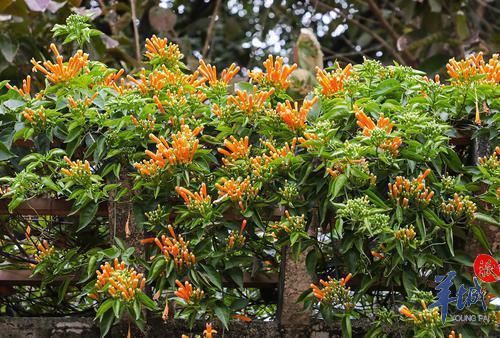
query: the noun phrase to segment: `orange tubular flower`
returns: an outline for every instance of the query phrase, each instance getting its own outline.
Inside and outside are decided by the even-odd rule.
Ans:
[[[152,134],[149,135],[150,139],[154,141],[157,149],[156,154],[146,149],[145,153],[150,157],[149,161],[145,160],[141,163],[137,163],[134,165],[141,175],[153,175],[157,173],[159,168],[163,168],[168,164],[173,165],[184,164],[188,164],[192,162],[196,151],[198,147],[199,141],[196,137],[203,129],[203,127],[198,127],[192,130],[181,120],[181,131],[172,135],[172,144],[170,145],[163,136],[159,138]]]
[[[326,96],[331,96],[339,92],[344,90],[344,84],[351,74],[352,66],[353,65],[349,64],[343,69],[339,68],[333,72],[329,73],[326,71],[319,68],[316,68],[317,73],[316,78],[321,87],[321,93]]]
[[[231,201],[237,202],[241,201],[246,197],[253,196],[257,193],[256,189],[251,187],[250,177],[248,177],[243,180],[240,176],[235,180],[233,177],[229,180],[223,178],[220,180],[221,184],[217,183],[216,182],[215,186],[219,191],[220,199],[228,197]]]
[[[16,86],[12,86],[8,83],[7,82],[6,87],[10,90],[14,90],[18,92],[21,96],[26,96],[24,95],[30,96],[31,88],[31,77],[29,74],[25,80],[23,80],[23,84],[21,88],[19,88]]]
[[[372,119],[365,114],[362,110],[357,107],[354,107],[355,112],[355,116],[357,120],[357,125],[363,129],[363,135],[367,137],[372,137],[375,133],[378,137],[381,133],[387,137],[378,145],[381,149],[386,150],[393,154],[395,156],[398,154],[402,141],[400,137],[391,137],[390,135],[393,129],[394,124],[389,118],[385,118],[383,113],[381,114],[376,125]]]
[[[407,306],[403,305],[404,306],[401,306],[399,310],[400,314],[401,314],[407,317],[407,318],[414,319],[417,317],[411,312]]]
[[[220,84],[227,85],[235,75],[239,72],[240,68],[233,63],[230,67],[224,70],[221,74],[220,80],[217,79],[217,74],[216,67],[209,64],[207,65],[201,58],[200,63],[198,70],[201,74],[203,78],[203,82],[208,81],[210,86],[214,86]]]
[[[281,89],[287,89],[289,85],[289,81],[287,80],[290,74],[298,67],[296,63],[291,66],[287,65],[283,65],[284,61],[282,57],[276,57],[276,60],[274,60],[273,56],[270,54],[266,60],[263,64],[266,70],[266,73],[262,73],[261,71],[252,71],[249,73],[249,77],[256,82],[261,84],[268,85]]]
[[[168,66],[176,66],[179,61],[184,57],[180,51],[178,45],[168,42],[167,38],[159,39],[156,35],[152,35],[151,39],[146,39],[145,47],[147,51],[145,52],[145,56],[151,61],[157,59],[168,64]]]
[[[23,117],[27,120],[28,120],[31,125],[35,125],[40,124],[43,126],[45,125],[47,120],[44,108],[40,107],[36,112],[32,109],[27,107],[23,113]]]
[[[113,87],[114,84],[116,86],[115,82],[119,80],[120,78],[124,73],[125,72],[123,68],[118,71],[118,72],[109,74],[105,77],[102,84],[103,86],[112,87]]]
[[[207,193],[206,183],[202,183],[201,187],[199,192],[192,193],[192,192],[185,188],[177,186],[175,189],[178,194],[182,197],[185,203],[188,208],[201,209],[207,206],[211,206],[211,197]]]
[[[249,317],[245,315],[241,314],[236,314],[232,316],[235,319],[237,319],[243,322],[248,323],[252,322],[252,319]]]
[[[55,44],[51,44],[50,48],[56,57],[57,63],[55,64],[49,61],[43,62],[43,66],[32,58],[31,62],[33,65],[33,71],[35,72],[39,71],[43,73],[49,81],[55,84],[65,82],[72,79],[80,73],[89,63],[88,54],[84,53],[80,50],[73,56],[69,60],[67,63],[63,63],[63,57],[59,53]]]
[[[77,177],[88,176],[92,175],[91,168],[90,169],[90,164],[86,159],[84,163],[80,160],[75,161],[71,161],[67,156],[64,156],[64,159],[66,162],[70,167],[69,169],[64,168],[60,171],[67,176],[72,177]]]
[[[291,147],[287,142],[281,149],[277,149],[269,142],[265,142],[264,145],[268,148],[270,149],[270,158],[272,159],[283,158],[287,156],[289,154],[294,154],[296,149],[297,138],[293,138],[292,140]],[[268,155],[263,155],[266,156]]]
[[[267,92],[258,92],[256,86],[254,86],[252,94],[246,91],[236,90],[236,96],[229,96],[227,100],[228,106],[233,106],[237,109],[245,113],[246,115],[251,116],[265,108],[266,102],[270,96],[274,93],[274,89],[272,89]]]
[[[230,138],[224,140],[224,145],[228,150],[222,148],[218,148],[218,152],[226,156],[222,160],[225,165],[229,165],[233,161],[235,161],[239,159],[243,159],[248,157],[250,151],[251,145],[249,145],[249,140],[248,136],[245,137],[238,140],[233,136],[230,136]]]
[[[476,55],[471,55],[467,58],[465,60],[457,61],[454,58],[449,60],[448,64],[446,66],[448,74],[451,78],[452,84],[460,85],[469,83],[475,77],[479,75],[483,76],[476,80],[480,83],[491,83],[496,84],[500,83],[500,65],[499,54],[494,54],[487,64],[484,60],[482,52],[481,52]]]
[[[189,241],[185,241],[182,236],[176,236],[175,232],[171,224],[168,228],[170,236],[161,235],[161,239],[157,238],[154,239],[155,244],[158,246],[167,261],[173,260],[177,270],[182,271],[184,267],[189,268],[193,266],[196,262],[196,258],[194,254],[189,251]]]
[[[101,271],[99,270],[96,271],[97,276],[96,289],[100,292],[107,292],[112,298],[121,298],[127,301],[133,300],[137,294],[143,290],[146,282],[142,273],[137,273],[134,268],[126,267],[124,262],[119,263],[118,258],[115,258],[113,266],[108,262],[100,266]]]
[[[310,285],[312,290],[315,297],[320,303],[329,304],[335,304],[333,305],[342,304],[347,309],[352,306],[351,302],[352,298],[349,293],[351,288],[345,286],[347,282],[352,278],[352,274],[348,274],[345,278],[338,280],[328,277],[328,281],[324,281],[323,279],[320,279],[320,284],[324,287],[322,288],[314,284]]]
[[[95,99],[98,95],[98,92],[96,92],[89,98],[87,95],[83,100],[81,99],[75,101],[71,96],[68,97],[68,101],[71,108],[75,109],[79,107],[84,108],[86,108],[90,106],[90,105]]]
[[[434,192],[425,187],[425,179],[431,171],[430,169],[426,169],[426,171],[421,174],[415,179],[411,181],[406,178],[399,176],[396,177],[396,181],[393,183],[388,183],[389,197],[404,208],[408,208],[410,199],[411,200],[415,201],[418,205],[427,206],[434,195]]]
[[[184,286],[179,280],[175,280],[178,287],[177,291],[175,293],[176,296],[183,299],[186,303],[195,302],[201,300],[204,296],[204,292],[199,289],[195,289],[193,293],[193,288],[191,284],[187,281],[185,281]]]
[[[462,334],[458,334],[458,337],[455,332],[455,331],[452,330],[448,336],[448,338],[462,338]]]
[[[206,329],[203,331],[204,337],[205,338],[213,338],[213,335],[217,333],[218,332],[212,329],[212,325],[211,323],[207,323],[206,325]]]
[[[49,245],[47,240],[43,240],[42,243],[38,243],[37,246],[39,253],[34,255],[35,260],[39,263],[41,262],[47,257],[54,253],[55,249],[54,247]]]
[[[317,102],[318,98],[315,97],[311,100],[304,100],[302,107],[298,110],[298,104],[299,103],[295,102],[294,108],[288,99],[285,104],[278,103],[276,110],[283,120],[292,131],[296,131],[304,128],[307,117],[308,114],[313,105]]]

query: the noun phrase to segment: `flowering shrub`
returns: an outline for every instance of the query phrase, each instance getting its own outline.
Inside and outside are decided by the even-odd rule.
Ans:
[[[4,176],[1,191],[13,210],[28,198],[46,196],[71,200],[80,219],[61,228],[37,218],[31,236],[42,242],[34,263],[50,262],[36,273],[57,273],[56,265],[64,262],[71,272],[83,275],[83,308],[98,305],[97,314],[104,334],[120,317],[144,326],[144,309],[162,313],[159,304],[166,304],[162,317],[185,318],[191,326],[196,319],[228,327],[231,318],[265,318],[274,316],[269,305],[264,312],[257,310],[264,299],[258,290],[243,289],[244,273],[278,271],[282,247],[291,247],[294,256],[306,255],[307,270],[320,281],[300,297],[306,307],[315,308],[314,314],[329,322],[341,319],[345,336],[351,335],[351,319],[366,317],[375,321],[368,335],[378,336],[387,322],[397,320],[421,336],[450,332],[436,317],[435,310],[409,311],[436,276],[451,269],[462,272],[463,282],[469,279],[463,266],[471,263],[470,253],[463,249],[473,235],[489,251],[488,239],[477,220],[498,225],[498,148],[489,156],[480,159],[468,148],[452,146],[460,131],[476,139],[489,136],[492,152],[497,143],[500,75],[497,55],[487,61],[480,55],[448,64],[449,84],[430,80],[417,70],[400,66],[384,66],[369,59],[359,65],[318,70],[316,88],[303,100],[295,100],[287,94],[288,76],[297,66],[284,64],[284,59],[269,57],[262,71],[251,71],[250,82],[233,83],[240,68],[233,64],[221,72],[202,60],[194,73],[187,70],[177,45],[155,36],[146,41],[145,69],[125,75],[125,71],[111,69],[80,51],[65,61],[56,45],[49,46],[56,60],[41,63],[33,60],[34,72],[18,87],[2,82],[0,101],[0,166]],[[96,213],[103,201],[122,200],[126,197],[135,205],[123,227],[128,228],[132,218],[145,233],[143,240],[104,247],[105,240],[117,232]],[[12,255],[21,255],[30,244],[28,240],[10,248]],[[390,290],[391,296],[382,301],[376,287]],[[25,230],[22,225],[10,222],[11,231]],[[207,323],[205,338],[217,332]],[[168,312],[169,301],[176,301],[175,313]],[[0,241],[10,243],[12,239],[1,236]],[[402,304],[401,313],[412,321],[396,314]],[[347,288],[349,279],[358,281]],[[278,220],[269,217],[278,213]]]

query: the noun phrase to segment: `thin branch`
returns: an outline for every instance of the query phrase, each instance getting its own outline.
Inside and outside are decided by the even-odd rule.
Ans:
[[[202,53],[204,59],[207,55],[209,47],[213,38],[214,30],[215,26],[215,22],[217,18],[221,1],[222,0],[217,0],[215,4],[214,10],[208,27],[207,32],[206,38],[204,44],[203,51]]]
[[[355,25],[364,31],[369,34],[389,51],[398,62],[403,65],[407,65],[407,63],[400,53],[395,49],[382,37],[369,27],[354,19],[349,16],[339,9],[324,3],[318,0],[310,0],[313,2],[318,4],[318,8],[322,8],[328,10],[334,11],[338,14],[342,16],[347,22]]]
[[[137,20],[138,22],[136,11],[136,4],[135,0],[130,0],[132,21],[135,45],[136,57],[138,63],[140,63],[141,58],[139,36],[138,27]]]

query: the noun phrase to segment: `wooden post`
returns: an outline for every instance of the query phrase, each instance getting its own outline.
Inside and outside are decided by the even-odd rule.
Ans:
[[[307,271],[306,264],[306,257],[310,250],[306,250],[300,254],[297,260],[294,261],[290,247],[284,247],[281,254],[280,279],[280,294],[277,318],[281,327],[284,336],[292,338],[308,337],[311,329],[311,316],[312,314],[310,310],[305,310],[302,303],[297,303],[299,296],[309,288],[313,280]],[[309,235],[316,236],[317,225],[318,223],[317,209],[311,209],[311,221],[309,229]]]

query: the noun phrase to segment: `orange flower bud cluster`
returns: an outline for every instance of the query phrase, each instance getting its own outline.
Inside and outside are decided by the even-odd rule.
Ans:
[[[247,221],[243,219],[240,229],[239,233],[236,237],[234,231],[231,230],[230,233],[228,240],[228,245],[229,249],[233,249],[236,243],[238,247],[242,247],[244,245],[246,237],[242,234],[247,224]]]
[[[442,212],[446,215],[450,217],[459,218],[465,215],[468,220],[473,220],[475,216],[474,215],[477,209],[476,204],[472,201],[471,201],[469,196],[465,196],[459,195],[455,193],[453,198],[448,200],[447,202],[442,202]]]
[[[152,134],[149,135],[150,139],[156,143],[157,150],[155,154],[149,150],[144,151],[150,158],[149,162],[145,160],[141,163],[137,163],[134,165],[139,171],[141,175],[155,175],[159,168],[164,168],[167,164],[171,165],[188,164],[192,162],[196,151],[198,147],[199,141],[196,137],[203,129],[203,127],[198,127],[192,130],[181,121],[181,130],[177,133],[172,135],[172,145],[170,145],[163,136],[157,137]]]
[[[448,336],[448,338],[462,338],[462,334],[458,334],[458,337],[455,332],[455,331],[452,330]]]
[[[34,126],[39,124],[43,126],[45,126],[47,119],[44,108],[40,107],[37,111],[34,111],[34,110],[30,108],[26,108],[24,112],[23,113],[23,117],[27,120],[28,120],[30,124]]]
[[[55,250],[54,247],[49,245],[47,240],[43,240],[42,243],[38,243],[37,246],[39,253],[34,255],[35,260],[40,263],[41,262],[46,258],[53,254]]]
[[[69,177],[84,177],[92,175],[92,174],[89,162],[86,159],[83,163],[81,160],[72,161],[66,156],[63,157],[66,162],[70,167],[69,169],[65,168],[62,168],[61,171],[64,174]]]
[[[84,53],[80,50],[73,56],[69,60],[67,63],[63,63],[63,58],[60,54],[55,44],[51,44],[50,48],[56,57],[56,65],[49,61],[43,62],[43,66],[32,58],[31,62],[33,65],[33,71],[35,72],[39,71],[43,73],[50,82],[56,84],[68,81],[77,76],[88,64],[88,54]]]
[[[254,85],[252,94],[246,91],[236,90],[236,96],[229,96],[227,100],[227,104],[234,107],[238,110],[249,116],[253,116],[266,108],[266,102],[269,98],[274,92],[273,88],[266,92],[260,91],[260,93]]]
[[[204,60],[200,60],[200,65],[198,71],[201,73],[203,82],[208,81],[210,86],[212,87],[221,85],[224,86],[228,85],[232,78],[239,72],[240,68],[233,63],[229,68],[223,70],[219,80],[217,78],[217,74],[216,67],[209,64],[207,65]]]
[[[269,157],[274,160],[274,159],[283,158],[289,155],[290,154],[294,155],[295,153],[296,148],[297,138],[293,138],[292,141],[291,145],[290,145],[286,142],[284,146],[282,148],[278,149],[275,148],[272,143],[268,142],[264,142],[264,144],[270,151]],[[268,155],[263,155],[266,156]]]
[[[224,144],[227,150],[222,148],[218,148],[218,152],[222,154],[226,157],[221,160],[227,166],[233,162],[239,159],[243,159],[247,158],[250,152],[251,146],[249,144],[249,140],[248,136],[245,137],[238,140],[233,136],[230,136],[230,138],[224,140]]]
[[[434,194],[434,192],[425,187],[425,179],[432,170],[428,169],[416,178],[411,181],[398,175],[394,184],[388,183],[389,195],[390,198],[396,201],[396,203],[404,208],[408,208],[411,200],[413,199],[417,204],[425,206],[429,204]]]
[[[362,110],[355,106],[355,116],[357,120],[357,125],[363,129],[363,135],[367,137],[371,137],[380,148],[388,151],[395,156],[398,154],[402,141],[400,137],[391,137],[390,135],[395,124],[388,118],[384,118],[384,114],[381,114],[376,125],[372,119],[365,114]]]
[[[78,108],[84,109],[90,106],[90,105],[95,99],[98,95],[98,92],[95,92],[90,98],[86,96],[83,100],[81,99],[76,100],[76,101],[70,96],[68,97],[68,101],[71,108],[75,109]]]
[[[127,79],[137,87],[142,94],[146,94],[152,92],[158,92],[162,90],[166,87],[168,83],[173,83],[177,80],[177,76],[173,73],[169,71],[164,72],[160,70],[155,70],[151,72],[147,75],[145,69],[142,69],[139,75],[139,80],[130,75],[127,75]]]
[[[404,305],[400,307],[399,312],[406,317],[413,320],[414,324],[423,326],[427,327],[431,327],[437,325],[441,322],[441,318],[438,306],[428,309],[426,304],[424,301],[420,301],[423,307],[423,311],[411,311],[408,307]]]
[[[346,283],[352,278],[352,274],[350,273],[344,278],[338,280],[328,277],[328,281],[325,281],[322,279],[319,281],[323,288],[314,284],[310,285],[312,289],[314,295],[319,302],[323,304],[334,305],[338,305],[342,304],[346,309],[352,308],[352,298],[350,294],[350,288],[346,287]]]
[[[125,71],[123,68],[116,72],[113,72],[105,76],[103,80],[102,85],[108,87],[117,87],[116,85],[116,81],[118,81],[124,73]],[[119,92],[118,89],[117,92]]]
[[[170,236],[161,235],[161,241],[158,237],[154,239],[155,244],[159,247],[164,256],[167,261],[172,260],[174,261],[175,266],[178,271],[182,271],[184,267],[189,268],[193,266],[196,262],[196,258],[194,254],[189,252],[189,241],[186,242],[181,235],[177,236],[171,224],[168,228]]]
[[[236,180],[233,177],[229,180],[223,177],[220,181],[220,183],[216,183],[215,186],[219,191],[220,200],[228,197],[231,201],[238,202],[242,202],[246,198],[255,196],[258,192],[256,188],[253,188],[251,184],[250,177],[243,179],[240,176]]]
[[[202,182],[201,187],[199,192],[192,192],[185,188],[177,186],[175,189],[178,194],[182,197],[186,205],[189,209],[193,209],[198,210],[202,213],[207,209],[211,208],[212,202],[210,195],[207,194],[206,184]]]
[[[149,131],[153,131],[155,126],[156,120],[156,118],[152,117],[151,114],[148,114],[147,120],[138,120],[134,115],[130,115],[132,122],[135,126],[138,129],[144,132]]]
[[[167,38],[158,38],[155,34],[150,39],[146,39],[145,49],[146,48],[145,56],[151,61],[163,63],[170,67],[177,67],[179,62],[184,56],[180,51],[178,45],[168,42]]]
[[[18,92],[21,96],[26,96],[24,95],[30,96],[31,88],[31,77],[29,74],[25,80],[24,80],[21,88],[16,87],[18,86],[13,86],[8,83],[7,82],[6,87],[10,90],[14,90]]]
[[[287,99],[285,104],[278,103],[276,110],[283,120],[292,131],[300,130],[304,128],[308,113],[314,104],[318,101],[318,97],[315,97],[311,100],[304,100],[304,101],[300,109],[298,108],[298,104],[296,101],[293,108],[292,105]]]
[[[407,242],[411,241],[415,238],[416,234],[415,230],[413,225],[409,225],[411,226],[407,227],[394,231],[394,237],[398,240],[403,242]]]
[[[304,231],[306,226],[305,215],[297,216],[291,216],[288,210],[285,210],[285,215],[286,219],[276,222],[270,223],[270,228],[272,232],[271,234],[273,237],[277,237],[283,232],[290,234],[293,232],[297,232]]]
[[[271,163],[273,159],[267,155],[264,154],[263,156],[256,156],[251,158],[250,161],[251,166],[253,175],[256,177],[261,178],[265,177],[267,174],[271,175],[273,171],[273,168],[271,167]]]
[[[270,54],[264,63],[263,63],[266,73],[264,73],[260,70],[256,71],[251,71],[248,76],[254,81],[263,85],[274,87],[278,89],[287,89],[290,84],[288,80],[289,75],[298,67],[297,64],[289,65],[284,65],[284,59],[281,57],[276,57],[276,59]]]
[[[176,280],[176,284],[178,285],[178,289],[175,293],[176,296],[182,299],[187,303],[195,303],[200,301],[204,296],[204,292],[198,288],[193,291],[193,288],[191,284],[187,281],[185,281],[184,285],[178,280]]]
[[[481,76],[477,81],[481,83],[491,83],[496,84],[500,83],[500,65],[499,54],[494,54],[486,64],[481,51],[480,53],[471,55],[464,60],[456,61],[454,58],[450,60],[446,66],[448,74],[451,78],[452,84],[456,84],[459,85],[468,83],[473,80],[477,76]]]
[[[348,64],[344,69],[339,68],[334,71],[329,73],[326,71],[319,68],[316,68],[317,73],[316,78],[321,88],[321,93],[325,96],[332,96],[337,93],[344,90],[344,84],[349,78],[351,74],[352,69],[352,65]]]
[[[102,271],[98,270],[96,272],[97,276],[96,289],[101,292],[107,291],[110,296],[114,298],[121,298],[126,301],[130,301],[134,299],[137,294],[142,291],[145,285],[145,279],[142,273],[137,273],[134,268],[126,267],[124,262],[119,262],[118,258],[115,258],[112,266],[109,262],[107,262],[99,267]]]
[[[487,169],[487,170],[491,170],[496,176],[500,176],[500,172],[498,172],[500,169],[500,147],[498,146],[497,146],[492,154],[492,155],[479,158],[478,161],[479,165]]]
[[[204,338],[213,338],[213,335],[217,333],[217,331],[212,329],[212,324],[207,322],[205,330],[203,332]]]

